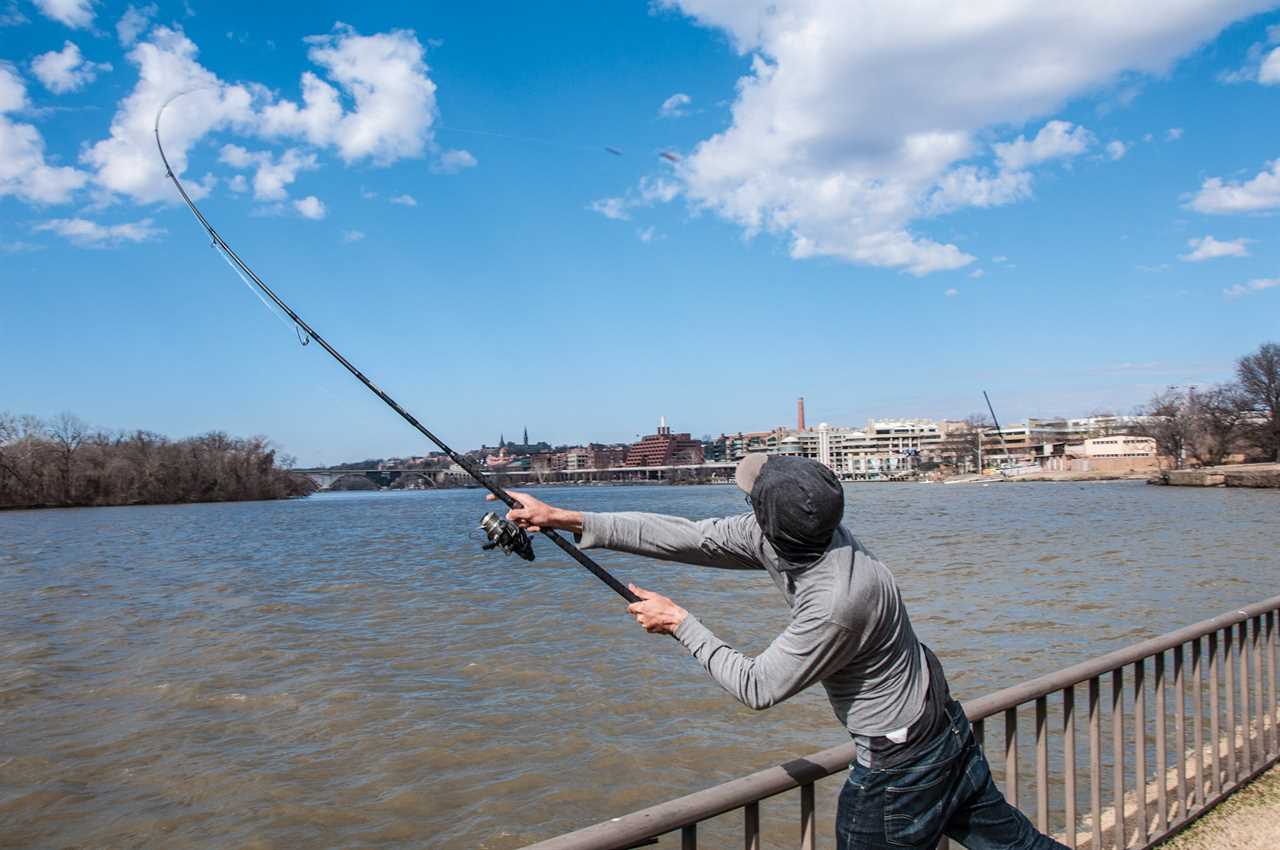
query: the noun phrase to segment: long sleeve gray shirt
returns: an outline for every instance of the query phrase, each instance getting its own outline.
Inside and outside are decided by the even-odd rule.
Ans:
[[[766,570],[786,599],[792,614],[791,623],[764,652],[753,658],[731,648],[690,614],[674,634],[723,689],[753,709],[768,708],[821,681],[837,718],[857,737],[885,736],[907,729],[923,712],[930,674],[892,574],[841,525],[820,560],[799,569],[780,559],[752,515],[695,521],[658,514],[628,513],[584,513],[581,546],[611,549],[671,561],[722,568]]]

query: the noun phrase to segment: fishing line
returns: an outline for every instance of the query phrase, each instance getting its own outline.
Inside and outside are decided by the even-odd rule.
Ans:
[[[264,282],[225,241],[195,204],[170,165],[161,143],[160,122],[166,106],[188,92],[180,92],[163,103],[155,116],[154,133],[157,147],[167,177],[174,185],[184,202],[219,250],[243,278],[249,281],[293,322],[297,331],[318,344],[345,369],[410,425],[430,440],[452,461],[509,508],[520,508],[519,502],[499,484],[487,478],[474,462],[451,448],[357,368],[320,335]],[[508,553],[515,553],[528,560],[533,560],[532,546],[525,530],[491,512],[481,522],[492,544]],[[607,571],[554,529],[543,527],[540,533],[630,603],[639,602],[639,598]]]

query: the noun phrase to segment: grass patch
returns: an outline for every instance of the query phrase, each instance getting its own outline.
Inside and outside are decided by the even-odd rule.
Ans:
[[[1275,850],[1280,847],[1280,766],[1273,768],[1245,787],[1237,791],[1187,830],[1159,847],[1163,850]]]

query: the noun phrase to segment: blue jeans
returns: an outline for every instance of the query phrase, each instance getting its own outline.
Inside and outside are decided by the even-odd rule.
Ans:
[[[855,763],[840,796],[836,821],[837,850],[900,850],[905,847],[932,850],[944,834],[970,850],[1066,850],[1065,846],[1038,832],[1022,812],[1008,804],[994,782],[986,759],[973,734],[972,728],[958,701],[948,703],[949,727],[909,764],[874,770]]]

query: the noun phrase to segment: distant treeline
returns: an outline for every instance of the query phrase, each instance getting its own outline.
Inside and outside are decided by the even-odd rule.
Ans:
[[[122,505],[276,499],[307,495],[316,489],[308,478],[288,472],[293,459],[279,456],[264,437],[238,439],[219,432],[178,440],[143,431],[113,433],[93,430],[76,417],[65,413],[48,422],[29,416],[22,417],[0,412],[0,508]]]

